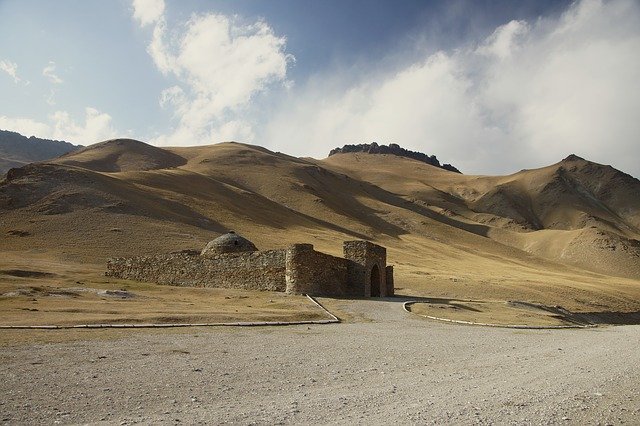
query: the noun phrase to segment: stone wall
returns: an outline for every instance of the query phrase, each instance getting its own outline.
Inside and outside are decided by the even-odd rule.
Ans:
[[[213,287],[276,291],[285,291],[285,250],[270,250],[266,251],[222,254],[217,256],[201,256],[182,253],[165,255],[110,259],[107,264],[107,270],[106,275],[117,278],[171,285],[198,287]]]
[[[286,250],[286,293],[299,294],[304,293],[309,295],[341,297],[350,295],[348,276],[349,261],[345,259],[336,257],[313,250],[313,244],[295,244]]]
[[[395,292],[394,291],[394,283],[393,266],[386,266],[386,272],[385,270],[386,280],[386,295],[384,296],[390,297],[394,296]]]
[[[295,244],[284,250],[277,250],[201,255],[193,251],[154,256],[109,259],[106,275],[117,278],[170,285],[196,287],[214,287],[274,291],[321,296],[348,297],[384,297],[393,295],[393,267],[386,267],[386,248],[365,241],[349,241],[344,243],[344,259],[315,251],[312,244]]]

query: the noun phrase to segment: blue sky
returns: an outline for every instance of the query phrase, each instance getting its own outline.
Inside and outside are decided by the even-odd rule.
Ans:
[[[550,164],[572,153],[640,175],[640,119],[640,3],[634,0],[531,1],[235,0],[199,1],[125,0],[0,0],[0,128],[43,137],[61,139],[86,145],[114,137],[131,137],[160,146],[209,144],[229,140],[256,144],[298,156],[324,157],[331,148],[348,143],[392,143],[431,154],[470,173],[505,173]]]

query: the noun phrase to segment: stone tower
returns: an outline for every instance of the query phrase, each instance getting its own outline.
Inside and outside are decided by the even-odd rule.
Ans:
[[[351,292],[353,296],[363,297],[382,297],[393,296],[393,268],[386,266],[386,248],[367,241],[355,240],[357,241],[344,241],[343,246],[344,258],[350,261],[348,273],[348,278]]]

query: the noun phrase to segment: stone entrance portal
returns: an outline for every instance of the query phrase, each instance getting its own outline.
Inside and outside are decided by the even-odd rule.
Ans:
[[[367,241],[345,241],[343,245],[344,258],[350,261],[348,268],[348,280],[350,284],[350,294],[356,297],[388,297],[393,296],[393,273],[392,269],[387,270],[386,263],[386,248]]]

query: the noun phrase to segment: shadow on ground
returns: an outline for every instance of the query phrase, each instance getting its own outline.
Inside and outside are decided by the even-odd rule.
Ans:
[[[640,324],[640,311],[624,312],[607,311],[595,312],[572,312],[559,306],[550,306],[534,303],[515,301],[506,301],[504,302],[513,307],[526,309],[529,308],[539,309],[545,311],[562,320],[568,323],[582,326],[595,325],[636,325]],[[463,300],[448,298],[415,297],[400,295],[399,296],[376,298],[363,298],[360,300],[374,300],[384,302],[402,304],[409,301],[420,303],[445,305],[454,306],[458,309],[465,310],[469,312],[482,312],[472,307],[459,304],[452,304],[455,302],[475,302],[482,303],[482,300]],[[354,300],[352,299],[341,299],[344,300]]]

